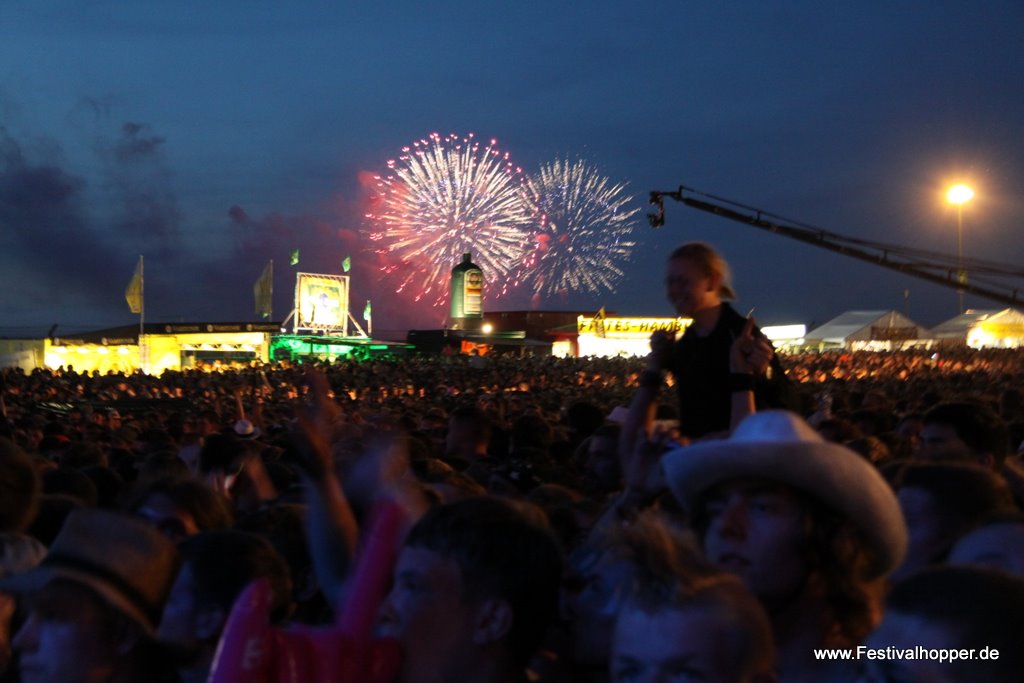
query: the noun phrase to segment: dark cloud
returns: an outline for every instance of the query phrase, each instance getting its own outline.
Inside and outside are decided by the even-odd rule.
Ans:
[[[21,227],[29,224],[46,228],[79,222],[74,204],[84,182],[81,178],[72,176],[52,162],[33,162],[21,144],[11,136],[7,129],[0,127],[0,209],[5,223],[19,234],[27,235],[33,232]]]
[[[77,105],[71,113],[73,118],[79,114],[84,113],[90,114],[93,121],[104,121],[110,118],[116,99],[113,95],[104,95],[100,96],[85,96],[80,99]]]
[[[124,313],[123,290],[138,254],[154,257],[173,270],[182,259],[179,226],[183,218],[162,155],[163,138],[153,134],[145,124],[126,123],[115,138],[95,133],[92,148],[102,162],[96,177],[86,177],[72,170],[61,145],[49,136],[27,133],[0,125],[0,230],[3,234],[3,265],[0,281],[8,291],[31,292],[36,309],[56,308],[84,315],[110,316]],[[104,99],[84,99],[79,109],[94,108],[99,119],[103,116]],[[152,288],[153,299],[160,297],[157,288]]]
[[[235,205],[230,208],[228,212],[229,216],[235,224],[244,225],[249,221],[248,215],[242,207]]]
[[[66,170],[58,158],[41,158],[23,142],[14,138],[7,129],[0,127],[0,225],[7,234],[9,246],[3,258],[10,263],[4,270],[6,280],[15,270],[30,271],[36,281],[47,283],[47,303],[65,302],[86,287],[96,287],[109,271],[112,248],[101,231],[97,230],[85,211],[83,193],[87,185],[85,179]],[[44,147],[53,149],[53,144],[49,141]]]
[[[164,162],[162,150],[165,139],[152,133],[148,124],[126,122],[121,127],[120,136],[112,139],[100,135],[95,144],[94,149],[102,161],[107,188],[112,189],[114,230],[122,242],[133,245],[137,251],[172,258],[178,243],[182,215],[173,186],[173,176]]]
[[[34,225],[45,228],[68,227],[78,223],[76,199],[85,183],[83,179],[69,174],[52,162],[33,163],[19,142],[12,138],[5,128],[0,129],[0,200],[4,209],[4,215],[14,228],[29,221]]]
[[[123,163],[131,163],[154,158],[159,155],[161,145],[165,142],[164,138],[147,133],[147,126],[139,123],[127,122],[122,125],[122,137],[113,145],[113,151],[117,160]]]

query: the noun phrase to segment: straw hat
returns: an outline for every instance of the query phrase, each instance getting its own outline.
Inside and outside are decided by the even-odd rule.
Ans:
[[[26,593],[42,589],[53,580],[68,580],[88,587],[110,605],[140,624],[150,636],[154,636],[164,603],[178,568],[178,557],[175,545],[156,530],[135,518],[104,511],[81,509],[70,514],[44,560],[35,569],[0,580],[0,590],[16,593]]]
[[[728,439],[703,442],[669,451],[663,458],[662,463],[669,488],[683,505],[689,507],[704,493],[714,486],[732,479],[755,478],[785,484],[814,498],[843,515],[859,528],[874,551],[876,560],[872,568],[872,576],[882,576],[890,572],[902,562],[907,546],[907,529],[897,500],[890,486],[870,463],[848,448],[825,440],[799,416],[785,411],[768,411],[754,414],[745,419]]]

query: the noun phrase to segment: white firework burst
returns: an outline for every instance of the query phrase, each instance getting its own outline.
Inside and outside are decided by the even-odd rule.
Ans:
[[[564,296],[571,292],[593,293],[613,292],[625,273],[624,266],[631,256],[636,243],[632,237],[640,210],[626,190],[625,183],[614,183],[595,168],[581,161],[556,160],[543,166],[528,182],[531,211],[537,217],[533,237],[533,247],[524,259],[524,280],[537,297]]]
[[[464,136],[450,135],[443,137],[435,133],[404,148],[398,158],[388,162],[388,174],[377,178],[377,196],[367,217],[374,227],[369,239],[379,243],[374,249],[384,260],[383,272],[397,283],[395,292],[411,294],[415,300],[441,306],[447,301],[450,269],[460,261],[463,253],[471,253],[473,260],[483,271],[488,282],[487,296],[499,297],[518,284],[517,272],[530,241],[531,206],[525,200],[523,171],[511,163],[508,153],[499,151],[495,139],[484,145],[471,134]]]

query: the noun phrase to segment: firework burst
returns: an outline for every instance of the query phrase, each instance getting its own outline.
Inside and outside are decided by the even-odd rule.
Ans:
[[[381,270],[397,284],[396,293],[410,293],[415,300],[441,306],[446,302],[451,268],[460,261],[463,253],[469,253],[488,279],[488,297],[499,297],[518,283],[517,270],[529,245],[531,220],[530,205],[524,201],[524,173],[509,161],[509,155],[498,150],[495,139],[484,145],[471,134],[463,137],[452,135],[443,137],[435,133],[404,148],[397,159],[388,161],[388,173],[376,179],[377,192],[367,216],[373,227],[370,237],[385,264]]]
[[[615,184],[583,161],[556,160],[544,166],[528,180],[529,196],[533,214],[537,216],[532,250],[524,259],[525,282],[533,289],[535,298],[566,295],[570,292],[600,293],[604,291],[613,292],[624,275],[623,264],[629,260],[636,243],[631,237],[641,208],[634,206],[634,198],[625,192],[625,184]]]

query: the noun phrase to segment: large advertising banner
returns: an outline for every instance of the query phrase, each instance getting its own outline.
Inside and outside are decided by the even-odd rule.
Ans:
[[[347,320],[349,299],[349,276],[341,276],[305,273],[297,273],[296,292],[296,329],[345,329]]]

